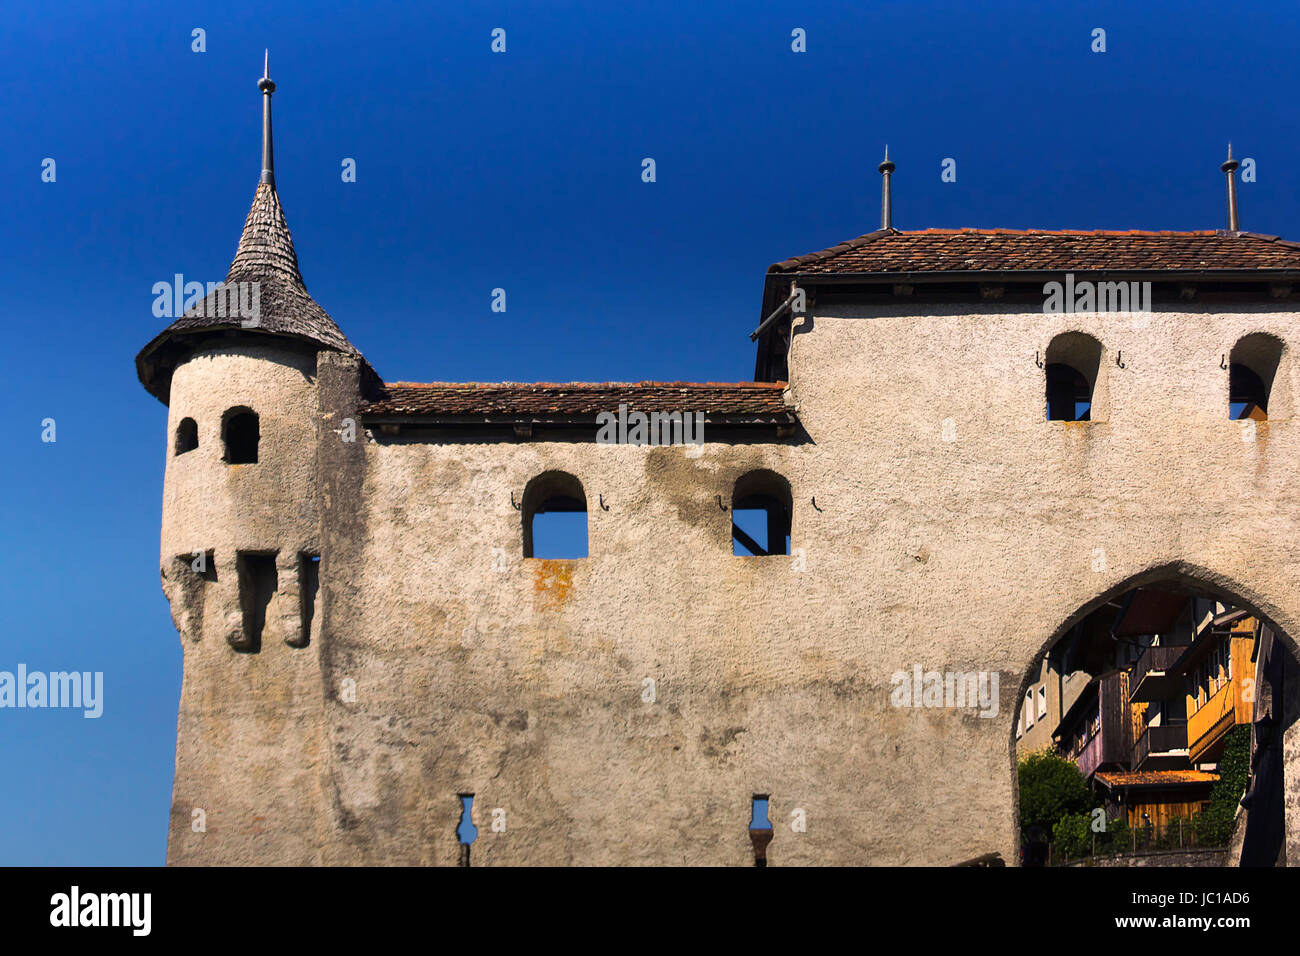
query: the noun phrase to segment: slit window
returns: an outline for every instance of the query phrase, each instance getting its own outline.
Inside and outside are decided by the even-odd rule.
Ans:
[[[792,500],[788,481],[775,473],[766,470],[748,473],[737,481],[732,500],[732,533],[733,555],[740,556],[790,555]]]
[[[526,488],[522,499],[524,558],[559,559],[575,559],[588,557],[588,520],[586,499],[581,483],[573,475],[552,471],[535,477]]]
[[[466,867],[470,866],[470,848],[477,838],[478,830],[472,820],[474,794],[459,794],[458,798],[461,805],[461,817],[456,831],[460,849],[459,866]]]
[[[299,557],[300,615],[300,632],[296,641],[291,642],[294,647],[305,647],[310,643],[313,623],[315,618],[317,594],[319,583],[319,575],[320,555],[301,553]]]
[[[770,797],[766,794],[755,794],[752,799],[749,826],[749,833],[754,852],[755,866],[762,868],[767,867],[767,849],[774,836],[773,827],[769,817]]]
[[[198,439],[197,424],[193,418],[186,417],[181,420],[176,430],[174,454],[178,456],[198,448]]]
[[[223,420],[223,439],[225,447],[225,461],[229,464],[249,464],[258,462],[258,448],[260,436],[260,424],[258,415],[249,409],[237,408],[227,412]]]

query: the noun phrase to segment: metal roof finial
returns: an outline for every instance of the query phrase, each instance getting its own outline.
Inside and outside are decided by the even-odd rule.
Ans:
[[[1228,158],[1220,167],[1227,177],[1228,219],[1228,231],[1233,232],[1239,231],[1237,195],[1234,173],[1239,167],[1238,161],[1233,159],[1231,141],[1228,145]]]
[[[264,75],[258,82],[258,87],[264,95],[263,104],[263,133],[262,168],[259,182],[270,185],[274,188],[273,153],[271,107],[271,97],[277,86],[269,77],[269,50],[266,50],[264,56]]]
[[[897,166],[889,159],[888,146],[886,143],[884,160],[878,165],[878,170],[882,175],[881,229],[886,230],[892,229],[891,194],[891,175]]]

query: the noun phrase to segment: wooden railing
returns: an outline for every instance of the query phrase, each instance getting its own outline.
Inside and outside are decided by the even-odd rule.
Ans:
[[[1152,671],[1161,672],[1167,671],[1183,652],[1188,651],[1186,646],[1151,646],[1146,649],[1136,662],[1131,673],[1129,684],[1131,693],[1136,692],[1145,676]]]
[[[1212,741],[1206,739],[1223,724],[1222,730],[1232,725],[1224,720],[1234,712],[1236,696],[1233,682],[1229,681],[1224,684],[1207,702],[1189,716],[1186,727],[1189,751],[1195,756]]]
[[[1188,743],[1188,726],[1182,723],[1157,726],[1148,726],[1139,737],[1134,746],[1134,769],[1141,769],[1143,762],[1154,753],[1159,754],[1174,751],[1186,751]]]

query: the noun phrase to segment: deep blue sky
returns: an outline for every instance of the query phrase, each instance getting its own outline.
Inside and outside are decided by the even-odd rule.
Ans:
[[[182,654],[157,579],[165,409],[136,383],[132,356],[162,325],[151,313],[153,284],[178,272],[203,281],[224,277],[258,178],[261,50],[269,45],[275,94],[277,181],[309,290],[387,380],[748,380],[764,270],[770,263],[868,232],[879,223],[877,164],[886,141],[895,160],[896,227],[1222,228],[1225,184],[1217,168],[1229,139],[1258,165],[1258,182],[1241,186],[1242,228],[1298,238],[1297,18],[1294,3],[860,3],[570,2],[417,4],[191,4],[170,0],[105,9],[89,4],[7,4],[0,41],[3,219],[0,241],[3,425],[0,668],[103,670],[106,711],[97,722],[75,712],[0,710],[0,863],[158,864],[164,860]],[[507,29],[507,54],[489,52],[492,28]],[[1090,53],[1092,28],[1107,29],[1108,52]],[[507,289],[507,314],[489,311],[494,287]],[[207,30],[207,53],[191,53],[191,28]],[[790,52],[792,28],[806,29],[808,53]],[[944,157],[957,159],[957,183],[939,181]],[[358,182],[341,182],[342,158],[357,159]],[[642,158],[656,159],[658,182],[641,183]],[[57,420],[57,443],[40,442],[43,418]],[[57,160],[57,182],[40,181],[42,158]]]

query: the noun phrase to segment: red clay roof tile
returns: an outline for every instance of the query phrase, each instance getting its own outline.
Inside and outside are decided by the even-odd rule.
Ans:
[[[783,423],[794,422],[793,410],[783,402],[784,382],[722,383],[653,382],[629,383],[386,383],[382,397],[363,406],[362,414],[373,417],[416,416],[437,418],[490,417],[526,417],[532,419],[593,417],[601,412],[617,412],[620,404],[626,404],[629,411],[656,412],[701,412],[711,416]]]
[[[772,265],[769,273],[844,274],[1041,271],[1105,271],[1300,270],[1300,244],[1253,233],[1210,231],[1162,231],[1124,230],[1060,231],[965,228],[910,231],[880,230],[811,254],[793,257]]]

